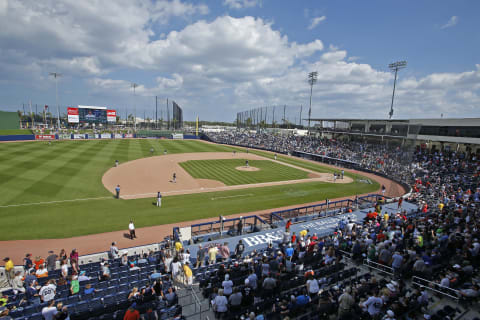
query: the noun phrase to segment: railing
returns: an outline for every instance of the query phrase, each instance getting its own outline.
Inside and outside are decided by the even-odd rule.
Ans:
[[[363,265],[367,267],[378,271],[386,274],[392,276],[394,275],[393,268],[390,267],[373,261],[368,259],[364,259],[363,261]]]
[[[412,283],[430,290],[442,295],[449,297],[456,300],[459,300],[461,296],[459,290],[454,289],[447,287],[441,285],[432,281],[427,280],[413,275],[412,279]]]

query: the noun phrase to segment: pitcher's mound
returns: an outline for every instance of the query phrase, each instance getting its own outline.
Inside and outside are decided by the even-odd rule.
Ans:
[[[239,166],[235,168],[236,170],[243,171],[258,171],[261,169],[254,167],[250,166],[246,167],[248,166]]]

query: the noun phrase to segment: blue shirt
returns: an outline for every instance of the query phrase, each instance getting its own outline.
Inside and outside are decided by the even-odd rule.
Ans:
[[[292,257],[294,252],[294,249],[290,247],[286,249],[286,253],[287,257]]]
[[[299,295],[301,296],[296,297],[296,302],[297,306],[303,306],[309,303],[310,299],[308,296],[304,295]]]
[[[89,294],[93,293],[95,289],[93,288],[88,288],[90,289],[85,289],[84,292],[84,294]]]

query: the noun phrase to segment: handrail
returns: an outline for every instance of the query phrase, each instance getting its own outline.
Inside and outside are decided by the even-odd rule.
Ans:
[[[377,270],[377,271],[385,273],[391,276],[393,276],[394,275],[393,268],[390,267],[373,261],[369,259],[364,259],[363,261],[363,265],[369,268],[371,268]]]
[[[419,286],[451,298],[457,300],[459,300],[461,296],[460,291],[455,289],[444,286],[432,281],[418,277],[419,276],[413,276],[412,279],[412,283],[413,283]],[[452,294],[450,294],[446,292],[450,292]],[[453,294],[455,295],[450,295]]]

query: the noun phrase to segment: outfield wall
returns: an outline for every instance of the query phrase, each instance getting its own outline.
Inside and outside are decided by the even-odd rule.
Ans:
[[[182,135],[181,138],[178,134],[167,137],[163,136],[141,136],[134,134],[117,134],[113,133],[91,134],[87,133],[83,134],[75,134],[53,134],[19,135],[0,135],[0,142],[19,141],[31,141],[66,140],[81,140],[104,139],[112,139],[110,140],[119,139],[139,138],[156,139],[164,139],[187,140],[196,140],[201,138],[194,135]]]

